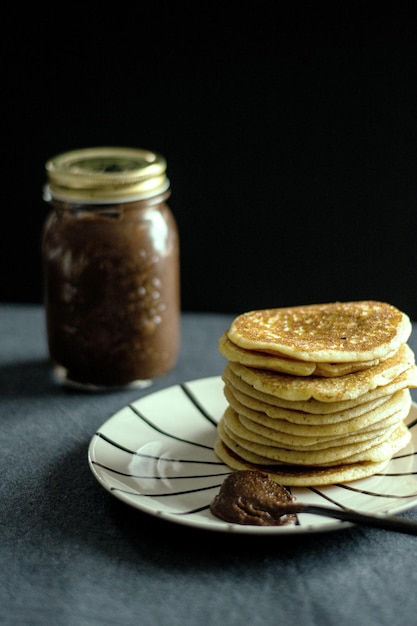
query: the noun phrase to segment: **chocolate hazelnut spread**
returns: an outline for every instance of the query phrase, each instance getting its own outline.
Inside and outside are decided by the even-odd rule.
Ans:
[[[169,193],[167,189],[148,197],[130,201],[113,199],[90,202],[67,200],[61,190],[50,198],[51,210],[44,227],[42,250],[44,266],[46,318],[49,350],[52,360],[69,381],[100,387],[122,386],[137,381],[148,381],[169,371],[176,363],[179,346],[180,287],[179,282],[179,247],[176,223],[166,202]],[[107,166],[106,173],[115,171]],[[119,196],[125,187],[121,183]]]
[[[278,505],[294,503],[294,498],[286,488],[270,479],[267,474],[254,470],[243,470],[233,472],[227,476],[222,485],[219,493],[210,504],[210,509],[215,516],[227,522],[245,525],[269,526],[286,525],[296,522],[296,514],[284,514]]]

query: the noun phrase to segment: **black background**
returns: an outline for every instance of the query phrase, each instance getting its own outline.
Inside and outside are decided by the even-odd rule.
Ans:
[[[88,146],[121,145],[157,150],[166,157],[172,188],[170,204],[180,228],[182,259],[182,301],[184,310],[234,312],[256,308],[352,299],[388,300],[417,320],[417,194],[416,25],[411,3],[209,3],[151,2],[127,6],[92,4],[79,8],[59,4],[59,12],[24,13],[19,7],[9,9],[2,21],[2,121],[4,138],[2,156],[1,301],[41,302],[40,236],[46,210],[41,201],[45,161],[57,153]]]

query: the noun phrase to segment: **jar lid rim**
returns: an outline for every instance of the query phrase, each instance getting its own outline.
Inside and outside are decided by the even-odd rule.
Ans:
[[[48,182],[48,188],[52,198],[96,202],[107,200],[122,200],[128,198],[148,198],[166,191],[169,186],[169,181],[166,175],[166,159],[158,153],[136,148],[102,146],[104,147],[86,148],[71,151],[56,155],[47,161],[45,166]]]

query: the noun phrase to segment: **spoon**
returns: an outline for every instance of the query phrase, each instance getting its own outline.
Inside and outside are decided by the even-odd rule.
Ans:
[[[390,515],[364,513],[347,508],[339,508],[300,502],[294,499],[286,487],[271,480],[267,474],[256,470],[236,470],[227,476],[221,486],[220,492],[215,497],[210,504],[211,511],[219,518],[232,523],[239,523],[259,525],[259,520],[264,520],[268,518],[268,523],[262,525],[275,525],[269,521],[276,521],[280,526],[280,518],[291,515],[305,513],[332,518],[352,523],[410,534],[417,535],[417,522],[400,517]]]
[[[417,535],[417,522],[399,517],[380,514],[373,514],[363,513],[349,509],[341,509],[311,504],[294,502],[290,503],[277,504],[275,510],[278,515],[285,515],[307,513],[336,519],[362,525],[400,532],[413,535]]]

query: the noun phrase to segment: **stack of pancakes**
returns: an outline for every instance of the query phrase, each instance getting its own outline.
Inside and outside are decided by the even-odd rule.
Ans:
[[[409,443],[411,436],[404,422],[411,407],[410,387],[417,387],[417,371],[414,354],[407,343],[412,327],[407,315],[388,303],[372,301],[343,302],[251,311],[237,317],[219,341],[219,351],[228,361],[223,374],[224,391],[228,406],[218,425],[218,438],[214,446],[218,457],[232,469],[257,469],[267,473],[277,482],[292,486],[308,486],[330,484],[372,476],[384,469],[394,454]]]

